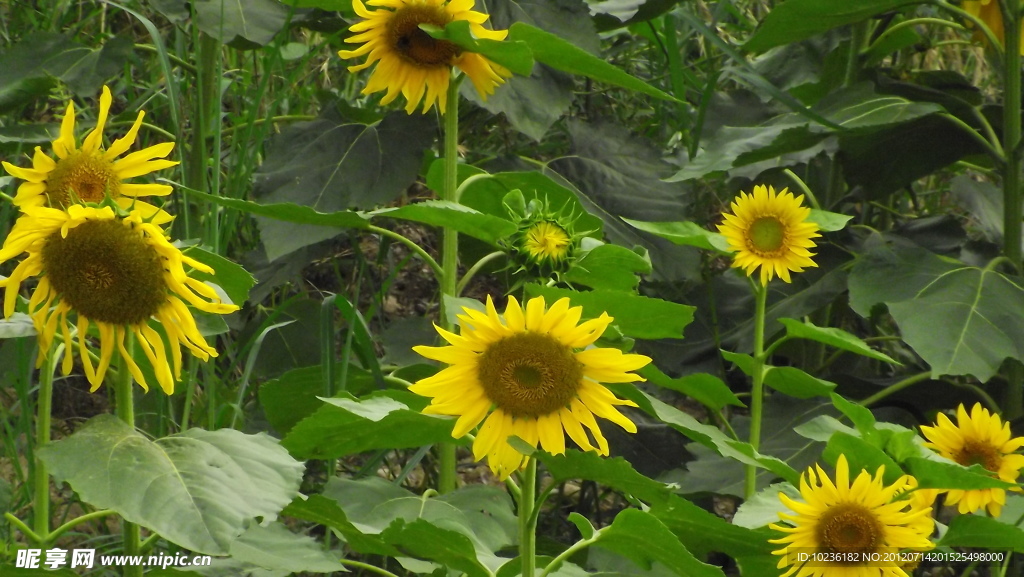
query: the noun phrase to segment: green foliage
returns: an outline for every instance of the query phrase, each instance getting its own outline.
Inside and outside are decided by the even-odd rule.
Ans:
[[[298,492],[303,466],[289,457],[276,441],[264,434],[248,435],[229,429],[210,431],[195,429],[152,441],[113,415],[100,415],[67,438],[41,449],[41,457],[55,476],[71,485],[83,500],[96,507],[113,509],[125,518],[149,528],[176,544],[201,553],[226,554],[235,540],[256,517],[274,517]]]

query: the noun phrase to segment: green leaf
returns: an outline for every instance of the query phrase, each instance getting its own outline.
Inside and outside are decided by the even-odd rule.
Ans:
[[[643,568],[649,569],[653,562],[659,562],[676,575],[691,577],[725,577],[720,568],[700,562],[682,545],[677,537],[656,517],[649,513],[635,509],[625,509],[617,515],[610,526],[601,530],[595,544],[600,547],[613,551],[630,559]]]
[[[265,434],[249,435],[230,429],[211,431],[194,429],[152,441],[113,415],[100,415],[70,436],[40,449],[40,456],[57,479],[68,482],[84,501],[96,507],[113,509],[126,519],[152,530],[173,543],[200,553],[227,554],[231,544],[255,517],[273,518],[297,494],[304,466],[287,455],[277,442]]]
[[[611,244],[602,244],[587,252],[573,263],[572,267],[564,274],[563,279],[568,282],[581,284],[596,289],[605,289],[619,291],[634,291],[639,283],[638,274],[647,274],[651,272],[651,263],[646,257],[626,248]]]
[[[420,169],[425,151],[433,144],[436,128],[434,120],[424,115],[409,115],[402,111],[397,111],[372,124],[347,123],[328,114],[312,121],[292,123],[272,140],[264,162],[254,174],[252,199],[263,204],[294,203],[322,212],[333,213],[354,208],[368,210],[390,203],[414,182]],[[263,213],[257,219],[263,243],[270,261],[295,250],[336,236],[339,231],[328,229],[311,229],[302,222]],[[356,226],[326,222],[310,222],[331,226]]]
[[[212,203],[255,215],[297,224],[329,227],[366,228],[369,223],[366,215],[353,211],[341,211],[326,213],[320,212],[315,209],[293,203],[277,203],[265,204],[213,195],[193,189],[182,187],[188,191],[189,195]]]
[[[672,492],[665,484],[647,477],[634,470],[631,464],[621,457],[603,457],[592,451],[586,452],[570,449],[560,455],[552,455],[540,450],[533,452],[537,459],[543,463],[552,477],[558,482],[581,479],[593,481],[620,491],[649,503],[664,502]]]
[[[679,102],[676,98],[628,74],[604,60],[591,54],[556,35],[522,22],[517,22],[509,28],[509,37],[510,41],[523,41],[529,46],[536,61],[543,63],[555,69],[572,74],[583,75],[595,80],[646,94],[666,101]]]
[[[788,481],[795,484],[798,478],[797,472],[782,460],[758,453],[750,444],[732,438],[716,427],[699,422],[691,416],[631,386],[615,385],[610,388],[620,396],[634,401],[644,411],[682,433],[692,440],[713,450],[722,456],[742,463],[763,468]]]
[[[198,271],[191,271],[190,276],[199,280],[213,283],[225,291],[233,304],[241,306],[248,300],[249,291],[256,284],[256,279],[240,265],[229,259],[198,247],[193,246],[185,249],[184,254],[212,268],[215,272],[211,274]]]
[[[818,225],[820,230],[826,232],[833,232],[842,230],[853,217],[848,215],[811,208],[810,215],[807,220]]]
[[[273,523],[265,527],[257,524],[252,526],[236,540],[231,543],[229,558],[216,558],[212,565],[213,571],[234,575],[244,575],[250,571],[277,571],[289,574],[302,572],[319,573],[346,572],[346,568],[336,560],[337,555],[324,549],[323,545],[311,537],[293,533],[281,523]]]
[[[316,412],[324,404],[319,398],[327,394],[322,366],[313,366],[289,370],[278,378],[262,383],[258,390],[260,405],[269,423],[278,433],[285,434],[290,431],[295,424]],[[376,382],[372,374],[355,366],[349,366],[346,384],[346,391],[355,395],[362,394],[376,388]]]
[[[362,399],[343,397],[322,399],[324,403],[314,414],[295,425],[282,440],[282,445],[300,459],[332,459],[373,449],[396,449],[417,447],[446,441],[450,442],[454,419],[422,414],[421,409],[429,402],[426,398],[404,391],[383,391]]]
[[[9,318],[0,319],[0,339],[27,337],[36,335],[34,324],[30,316],[24,313],[16,312]]]
[[[576,512],[570,512],[567,519],[576,526],[580,533],[582,539],[587,540],[592,539],[596,531],[596,530],[587,518]]]
[[[743,570],[741,574],[747,577],[774,577],[778,575],[774,559],[771,553],[777,546],[767,541],[779,534],[763,530],[754,531],[731,523],[676,495],[671,495],[666,502],[653,505],[649,512],[663,522],[695,556],[703,557],[713,551],[725,553],[735,559]]]
[[[383,541],[376,532],[366,533],[348,520],[345,512],[336,500],[317,494],[297,498],[282,511],[282,515],[313,522],[334,529],[340,533],[348,546],[356,553],[390,556],[397,556],[401,554],[397,549]]]
[[[745,406],[724,382],[716,376],[705,373],[698,373],[687,375],[677,378],[670,378],[661,371],[654,364],[650,364],[636,372],[643,376],[652,384],[679,392],[695,399],[711,409],[717,411],[728,405],[741,407]]]
[[[789,483],[775,483],[759,491],[751,498],[742,503],[733,516],[733,523],[738,526],[753,529],[757,529],[780,521],[779,512],[789,512],[788,508],[782,503],[779,497],[780,493],[784,494],[798,502],[803,500],[802,496],[797,488]]]
[[[936,544],[940,546],[955,547],[976,547],[988,550],[1010,549],[1016,552],[1024,552],[1024,531],[1011,525],[1003,523],[991,518],[978,515],[957,515],[950,523],[946,532]]]
[[[470,22],[465,20],[456,20],[446,25],[443,29],[435,26],[421,25],[422,29],[433,38],[447,40],[469,52],[478,53],[518,75],[529,76],[533,68],[534,60],[529,46],[525,42],[509,41],[503,41],[475,38],[470,30]]]
[[[528,172],[506,172],[480,176],[471,182],[467,182],[460,198],[461,203],[486,214],[507,218],[507,212],[502,202],[506,195],[515,190],[521,191],[527,204],[534,199],[547,203],[553,211],[579,216],[574,223],[575,232],[585,232],[593,236],[600,236],[603,226],[602,220],[588,213],[574,191],[554,181],[550,177],[535,171]]]
[[[243,2],[236,0],[193,0],[195,11],[195,23],[198,28],[208,35],[226,44],[240,38],[260,46],[269,43],[289,18],[289,10],[277,0],[247,0]],[[244,44],[240,47],[250,47]]]
[[[1003,481],[997,478],[992,477],[990,472],[980,465],[976,464],[969,467],[965,467],[957,463],[940,461],[932,458],[912,457],[905,462],[911,474],[916,477],[921,488],[953,489],[971,490],[976,489],[1007,489],[1018,486],[1014,483]]]
[[[930,365],[933,378],[943,375],[972,375],[984,383],[996,374],[1006,358],[1024,359],[1024,290],[1016,281],[993,270],[966,266],[944,260],[923,249],[912,247],[894,247],[877,247],[859,258],[850,277],[851,304],[863,311],[878,302],[884,302],[900,329],[903,339]]]
[[[870,410],[862,405],[848,400],[840,394],[832,394],[831,399],[834,406],[847,417],[849,418],[856,428],[862,435],[876,430],[876,420]]]
[[[462,204],[438,200],[431,200],[393,208],[385,208],[369,212],[367,216],[378,217],[395,218],[451,228],[457,231],[496,246],[498,240],[514,233],[517,229],[516,225],[505,218],[482,213]]]
[[[504,114],[512,127],[535,141],[540,142],[552,125],[568,111],[574,97],[572,77],[544,66],[536,66],[528,76],[512,76],[485,101],[469,83],[465,83],[460,92],[462,96],[496,116]]]
[[[877,360],[899,365],[899,363],[883,353],[870,348],[864,341],[857,337],[840,329],[831,327],[819,327],[809,322],[802,322],[794,319],[784,318],[776,319],[785,326],[787,336],[817,341],[830,346]]]
[[[658,236],[679,245],[695,246],[695,247],[720,253],[731,253],[728,242],[720,233],[710,231],[692,222],[644,222],[623,218],[625,222],[638,229]]]
[[[746,50],[753,52],[763,52],[776,46],[780,46],[808,38],[840,26],[860,22],[879,14],[892,11],[905,6],[917,4],[917,0],[788,0],[775,6],[744,46]]]
[[[645,297],[619,291],[601,290],[582,292],[530,284],[525,286],[529,297],[544,296],[549,304],[568,296],[574,306],[582,306],[584,310],[583,318],[597,318],[603,311],[615,318],[615,324],[624,335],[642,339],[681,338],[683,329],[692,321],[694,307],[682,305],[659,299]]]
[[[904,473],[898,464],[881,449],[860,438],[841,432],[836,432],[829,441],[823,454],[824,458],[834,465],[840,455],[845,455],[849,466],[851,480],[857,477],[860,471],[866,471],[873,476],[880,466],[884,466],[883,478],[886,484],[894,483]]]
[[[772,367],[767,370],[764,383],[775,390],[797,398],[806,399],[820,396],[828,397],[837,384],[817,378],[796,367]]]

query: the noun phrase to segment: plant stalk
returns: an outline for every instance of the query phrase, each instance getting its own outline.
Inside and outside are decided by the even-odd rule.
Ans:
[[[750,406],[750,422],[749,443],[755,451],[759,450],[763,415],[763,387],[767,357],[764,346],[765,319],[766,313],[767,286],[755,280],[755,287],[754,346],[753,356],[754,360]],[[747,464],[745,482],[745,498],[749,500],[756,492],[756,482],[757,466]]]
[[[521,577],[534,577],[536,562],[536,544],[534,507],[535,507],[537,473],[537,462],[532,456],[528,456],[525,470],[521,476],[521,491],[518,506],[519,535],[520,539],[519,547],[521,566]]]
[[[133,379],[131,373],[128,369],[126,360],[121,359],[115,379],[115,407],[117,416],[134,429],[135,425]],[[140,530],[138,525],[122,519],[122,536],[125,556],[138,556],[140,549]],[[125,564],[122,573],[124,577],[142,577],[143,570],[141,565]],[[134,347],[134,340],[130,331],[125,337],[125,347],[128,354],[132,354]]]
[[[1021,28],[1020,9],[1020,0],[1002,0],[1003,20],[1005,44],[1004,61],[1004,79],[1003,148],[1006,158],[1004,169],[1004,252],[1019,274],[1022,270],[1022,245],[1021,158],[1020,142],[1021,138],[1021,48],[1020,37]],[[1007,373],[1007,385],[1002,409],[1004,417],[1009,420],[1024,416],[1024,369],[1018,361],[1010,361]]]
[[[449,82],[444,120],[444,182],[440,199],[451,202],[458,202],[457,193],[458,178],[457,173],[458,122],[459,82],[454,76]],[[455,297],[457,293],[458,257],[458,232],[446,226],[443,231],[440,289],[441,296],[440,309],[440,324],[445,330],[454,331],[454,324],[450,320],[445,297]],[[438,491],[442,494],[454,491],[456,487],[456,445],[450,441],[439,446],[439,470]]]
[[[53,380],[56,367],[56,358],[55,349],[51,348],[40,371],[37,408],[34,481],[33,518],[33,527],[35,534],[39,537],[41,546],[45,546],[50,538],[50,487],[48,471],[45,464],[39,456],[39,450],[49,443],[51,438],[51,419],[53,392]],[[64,354],[70,354],[69,350]]]

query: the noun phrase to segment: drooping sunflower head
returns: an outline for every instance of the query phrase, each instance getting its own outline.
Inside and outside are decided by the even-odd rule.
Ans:
[[[203,338],[185,302],[203,311],[224,315],[239,308],[222,303],[213,288],[187,275],[183,266],[211,274],[211,268],[190,258],[171,244],[162,228],[145,220],[142,211],[134,210],[126,216],[118,216],[111,207],[97,207],[74,204],[65,211],[46,207],[26,207],[0,250],[0,263],[27,252],[10,277],[0,281],[4,290],[4,315],[12,316],[21,283],[35,276],[39,280],[27,306],[39,336],[39,364],[44,360],[58,331],[65,345],[62,369],[65,376],[72,370],[75,339],[82,364],[94,391],[101,385],[116,348],[132,376],[148,391],[146,380],[126,346],[126,335],[131,335],[150,362],[161,388],[170,395],[181,371],[181,344],[202,360],[218,354]],[[94,366],[88,351],[91,326],[95,326],[99,344],[98,365]]]
[[[630,432],[636,432],[636,426],[616,409],[616,405],[636,406],[631,401],[619,399],[600,383],[640,382],[643,378],[631,372],[651,362],[647,356],[623,353],[615,348],[588,348],[599,338],[613,319],[606,314],[580,323],[582,307],[571,307],[568,298],[560,299],[547,310],[542,296],[531,299],[523,310],[512,296],[502,318],[489,297],[485,313],[465,307],[461,320],[461,335],[438,328],[439,333],[452,346],[438,347],[416,346],[414,350],[425,357],[450,364],[446,369],[411,386],[412,392],[433,398],[425,413],[459,416],[452,435],[458,439],[483,421],[472,448],[477,461],[487,455],[490,468],[503,479],[521,466],[525,459],[507,440],[514,435],[553,454],[565,453],[565,433],[582,449],[608,455],[609,447],[594,417],[605,417]]]
[[[120,158],[135,142],[145,113],[140,111],[133,125],[124,136],[116,140],[107,148],[102,147],[103,133],[113,98],[108,88],[104,85],[100,98],[100,105],[95,128],[87,134],[79,148],[75,136],[76,118],[74,104],[69,103],[62,122],[58,138],[51,143],[56,161],[36,146],[32,168],[21,168],[6,162],[1,163],[9,174],[24,181],[18,188],[14,203],[22,208],[45,206],[65,209],[73,203],[100,203],[111,197],[122,209],[141,208],[151,217],[158,212],[157,220],[166,222],[167,216],[155,208],[136,200],[135,197],[170,194],[172,187],[162,184],[144,184],[130,183],[125,180],[179,164],[164,158],[173,150],[174,142],[154,145]]]
[[[444,114],[452,68],[456,67],[468,76],[478,92],[484,99],[512,73],[479,54],[464,51],[451,42],[434,38],[421,29],[420,25],[430,25],[442,28],[452,22],[460,20],[468,21],[475,37],[502,41],[507,35],[507,31],[490,30],[482,26],[489,16],[472,10],[474,0],[369,0],[365,3],[380,9],[370,11],[360,0],[353,0],[353,8],[363,20],[349,27],[355,35],[347,38],[345,42],[363,44],[356,49],[339,51],[339,56],[346,59],[368,55],[364,63],[348,67],[353,73],[376,64],[363,94],[387,91],[380,103],[387,105],[401,93],[407,101],[405,109],[410,115],[422,101],[424,114],[437,102],[440,113]]]
[[[1003,25],[1003,21],[1002,12],[999,4],[999,0],[964,0],[961,5],[964,11],[980,19],[993,34],[1000,44],[1001,47],[1005,46],[1005,31]],[[974,32],[975,39],[983,42],[987,42],[987,37],[979,31]],[[1021,54],[1024,55],[1024,41],[1020,45]],[[1024,40],[1024,31],[1022,31],[1022,40]],[[968,26],[973,26],[973,23],[968,22]]]
[[[931,507],[917,500],[899,497],[913,482],[909,476],[903,476],[891,485],[884,485],[882,467],[873,476],[862,470],[851,484],[848,465],[845,455],[840,455],[836,467],[835,484],[820,467],[811,468],[800,478],[801,503],[780,492],[779,498],[792,513],[779,513],[782,523],[769,525],[773,529],[786,534],[769,542],[785,545],[772,553],[780,556],[778,569],[788,568],[782,577],[824,577],[834,575],[849,577],[908,577],[897,560],[890,560],[884,554],[906,549],[927,550],[934,546],[928,538],[934,528],[930,521]],[[799,553],[851,553],[863,560],[871,554],[881,554],[878,561],[854,563],[824,559],[803,563]]]
[[[718,225],[719,232],[724,235],[735,254],[732,266],[743,269],[749,277],[760,266],[760,281],[765,286],[776,274],[786,282],[791,282],[790,271],[801,272],[807,267],[816,267],[809,249],[816,247],[812,238],[819,237],[817,224],[807,221],[811,209],[802,206],[803,196],[796,197],[785,188],[777,194],[773,187],[756,185],[752,194],[742,193],[731,205],[732,214],[724,213],[724,223]]]
[[[965,466],[979,464],[990,472],[992,476],[1008,482],[1015,482],[1024,466],[1024,455],[1015,454],[1024,444],[1024,437],[1012,437],[1009,424],[987,410],[979,403],[974,405],[969,416],[962,404],[957,408],[957,425],[942,413],[937,416],[936,426],[922,426],[921,430],[928,441],[925,445],[945,457]],[[994,489],[950,490],[946,498],[948,504],[958,504],[959,513],[969,513],[984,508],[994,517],[998,516],[1007,499],[1005,489]]]

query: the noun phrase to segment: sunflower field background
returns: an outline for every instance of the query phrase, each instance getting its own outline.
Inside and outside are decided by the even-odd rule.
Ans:
[[[1024,545],[1024,264],[1022,260],[1022,0],[475,0],[0,0],[0,441],[0,575],[302,576],[347,573],[366,576],[581,577],[587,574],[700,577],[1022,576]]]

